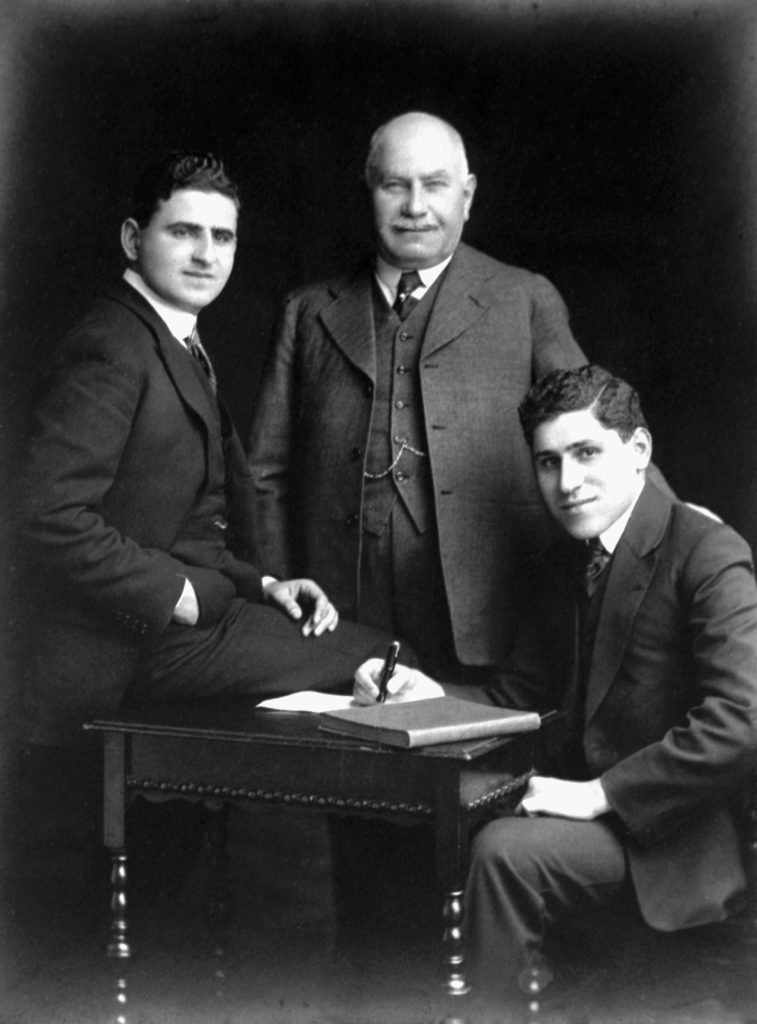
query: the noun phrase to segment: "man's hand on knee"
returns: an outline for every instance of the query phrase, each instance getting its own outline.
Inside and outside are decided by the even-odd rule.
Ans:
[[[583,782],[570,781],[549,777],[533,776],[529,782],[528,788],[515,812],[526,816],[547,815],[582,820],[593,820],[611,810],[600,778]]]
[[[326,631],[331,632],[338,626],[339,614],[320,586],[310,579],[295,579],[282,581],[274,580],[267,582],[263,588],[263,596],[266,603],[279,607],[294,620],[299,621],[304,616],[303,606],[313,609],[301,628],[303,636],[320,636]]]

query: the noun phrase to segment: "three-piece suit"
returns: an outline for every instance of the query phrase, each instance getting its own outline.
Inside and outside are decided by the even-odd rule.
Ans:
[[[406,615],[382,626],[403,633],[415,605],[419,607],[417,630],[431,624],[431,643],[443,644],[444,615],[457,660],[467,666],[498,663],[509,645],[518,568],[525,553],[546,541],[550,529],[534,484],[530,455],[518,423],[517,406],[535,379],[557,367],[574,367],[586,361],[570,332],[565,305],[553,286],[541,276],[503,264],[461,243],[444,272],[403,324],[378,297],[370,260],[349,276],[298,289],[288,298],[269,357],[254,418],[250,449],[255,491],[255,536],[273,572],[318,578],[345,615],[369,621],[361,589],[373,581],[362,572],[371,533],[382,529],[370,496],[379,484],[366,482],[366,471],[389,468],[410,426],[419,436],[410,440],[428,458],[414,461],[405,454],[386,483],[410,510],[408,531],[424,548]],[[416,555],[410,543],[398,558],[395,592],[385,603],[400,609],[404,595],[403,575]],[[376,432],[383,429],[390,439],[383,460],[375,452]],[[438,623],[430,613],[437,586],[446,608]],[[392,415],[386,424],[378,410],[382,402]],[[408,636],[418,650],[425,645],[412,635]]]
[[[577,651],[575,549],[578,543],[567,539],[551,550],[534,577],[533,606],[526,609],[517,644],[497,682],[479,696],[505,705],[542,708],[563,706],[579,724],[574,751],[566,751],[566,764],[550,773],[567,778],[601,778],[612,812],[588,823],[548,817],[498,819],[485,827],[475,841],[466,901],[472,945],[491,961],[508,935],[523,947],[540,943],[545,922],[582,903],[593,888],[597,900],[628,887],[646,923],[666,931],[724,919],[746,884],[737,824],[738,807],[757,763],[757,600],[750,547],[731,528],[675,500],[647,481],[608,566],[577,717],[576,713]]]

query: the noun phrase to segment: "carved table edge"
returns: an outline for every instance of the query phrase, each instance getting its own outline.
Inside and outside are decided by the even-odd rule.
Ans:
[[[303,794],[281,790],[249,789],[191,782],[162,781],[146,778],[136,778],[131,776],[126,779],[126,789],[136,793],[150,794],[224,801],[237,800],[249,802],[261,802],[291,804],[312,807],[358,811],[377,811],[427,816],[433,815],[434,809],[431,805],[331,796],[324,794]]]

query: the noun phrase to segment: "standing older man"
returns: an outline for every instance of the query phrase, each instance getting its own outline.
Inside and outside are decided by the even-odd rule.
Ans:
[[[344,614],[410,639],[429,669],[440,675],[497,662],[509,642],[513,591],[520,557],[541,540],[546,527],[517,420],[516,407],[534,379],[555,368],[582,365],[586,360],[572,337],[563,301],[546,279],[498,262],[460,242],[476,189],[460,135],[447,122],[415,111],[390,120],[373,134],[364,175],[373,211],[377,253],[348,276],[299,289],[288,298],[267,367],[251,438],[257,541],[273,571],[285,575],[305,573],[321,579]]]

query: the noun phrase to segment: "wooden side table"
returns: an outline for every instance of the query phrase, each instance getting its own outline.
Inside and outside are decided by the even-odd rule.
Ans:
[[[468,864],[469,827],[495,804],[518,796],[532,774],[538,745],[545,731],[433,746],[411,751],[366,743],[319,730],[317,714],[259,711],[249,697],[156,705],[146,709],[121,711],[84,727],[104,734],[104,842],[111,855],[111,916],[108,955],[126,959],[132,954],[127,935],[127,853],[125,831],[126,801],[135,794],[247,804],[251,801],[312,808],[322,811],[430,821],[435,829],[436,870],[445,891],[442,940],[448,994],[461,995],[467,992],[461,926],[464,912],[463,893]]]

